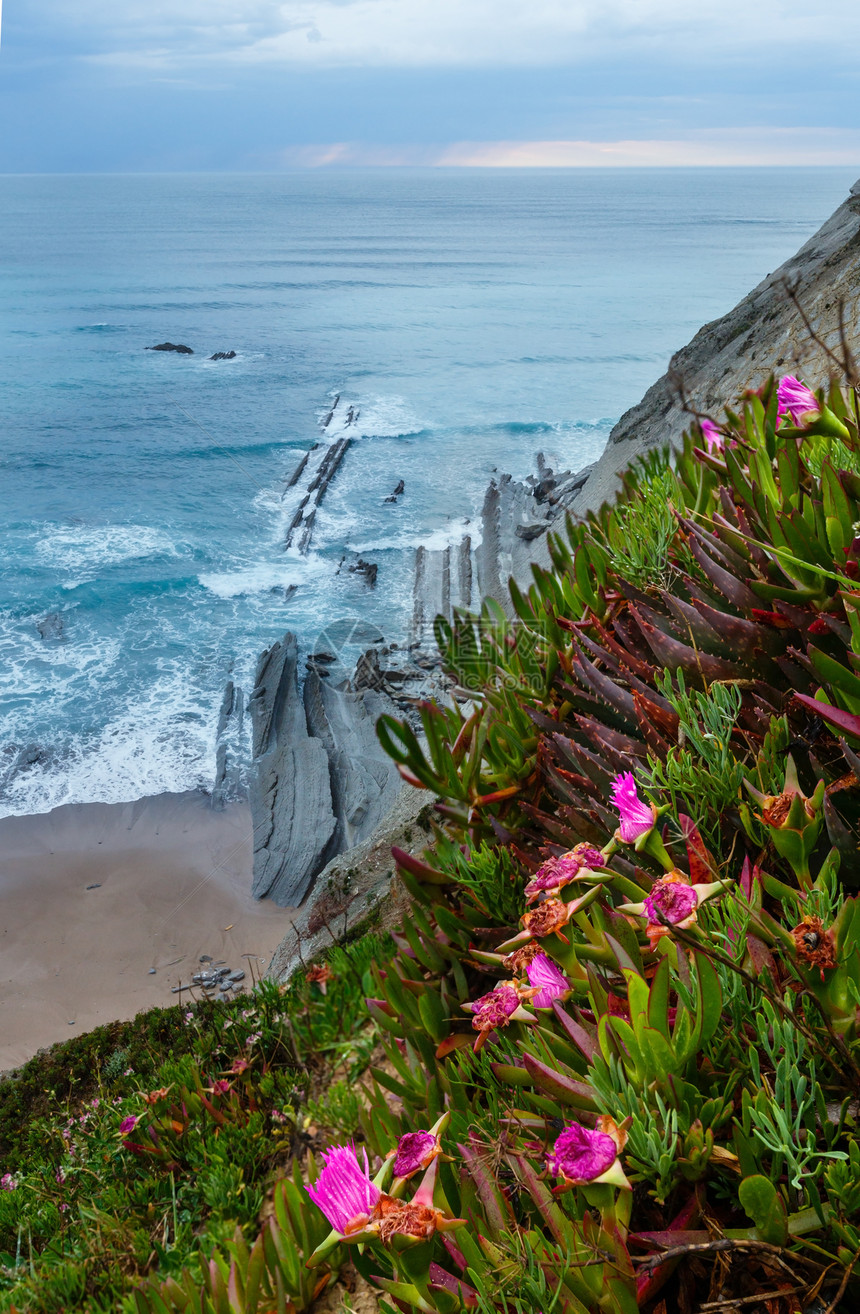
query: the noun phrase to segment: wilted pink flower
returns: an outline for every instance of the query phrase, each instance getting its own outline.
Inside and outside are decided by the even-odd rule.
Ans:
[[[213,1094],[223,1095],[228,1093],[232,1088],[230,1081],[223,1078],[214,1081],[211,1090]]]
[[[393,1170],[395,1177],[409,1177],[418,1171],[428,1166],[441,1150],[439,1137],[429,1131],[420,1130],[403,1135],[399,1138]]]
[[[547,1163],[552,1174],[563,1178],[567,1186],[584,1185],[603,1179],[610,1173],[627,1139],[626,1131],[619,1127],[609,1115],[602,1115],[598,1120],[598,1130],[593,1130],[576,1122],[568,1124],[557,1139],[552,1152],[547,1155]],[[619,1185],[628,1185],[619,1167],[610,1179]]]
[[[59,1185],[63,1185],[66,1180],[66,1176],[62,1168],[58,1168],[58,1169],[55,1175],[55,1179]]]
[[[681,880],[673,873],[655,882],[650,893],[644,900],[644,909],[650,923],[660,925],[662,919],[673,925],[681,924],[695,913],[698,903],[698,895],[695,888]]]
[[[119,1128],[120,1133],[124,1135],[134,1130],[139,1120],[139,1116],[129,1115],[121,1121]]]
[[[11,1192],[17,1189],[17,1181],[12,1177],[11,1173],[7,1172],[0,1178],[0,1189]]]
[[[808,417],[820,414],[820,405],[813,392],[794,376],[784,376],[779,382],[777,391],[778,401],[778,422],[788,413],[794,425],[799,427],[810,419]]]
[[[497,1028],[506,1026],[513,1020],[534,1022],[536,1017],[522,1009],[521,999],[530,998],[534,992],[529,988],[517,987],[509,982],[497,984],[494,990],[472,1002],[464,1005],[464,1009],[473,1013],[472,1024],[474,1029],[479,1032],[474,1045],[475,1053],[481,1049],[492,1032]]]
[[[533,958],[527,967],[527,974],[530,987],[540,987],[539,992],[532,998],[532,1004],[538,1008],[551,1008],[553,1000],[569,995],[570,986],[566,978],[551,958],[542,953]]]
[[[714,422],[708,418],[702,418],[699,422],[703,437],[705,441],[708,453],[719,453],[723,451],[725,444],[725,437]]]
[[[247,1059],[237,1057],[233,1062],[229,1070],[232,1074],[240,1074],[246,1071],[250,1065]]]
[[[656,810],[653,805],[644,803],[639,799],[633,774],[628,772],[616,777],[613,783],[612,800],[620,815],[619,834],[622,842],[632,844],[652,830],[656,819]]]
[[[527,903],[531,904],[543,893],[555,894],[575,879],[583,869],[594,869],[602,867],[604,863],[604,856],[597,848],[582,842],[572,850],[557,857],[551,857],[542,864],[526,887],[525,894]]]
[[[475,1030],[491,1030],[499,1026],[507,1025],[511,1016],[520,1005],[520,999],[515,988],[511,984],[503,983],[496,986],[493,991],[477,999],[471,1006],[473,1016],[472,1023]]]
[[[344,1146],[338,1146],[323,1154],[323,1168],[315,1183],[305,1186],[311,1199],[321,1210],[334,1230],[345,1236],[362,1229],[370,1219],[381,1193],[371,1180],[367,1155],[363,1150],[364,1168],[360,1167],[354,1143]]]

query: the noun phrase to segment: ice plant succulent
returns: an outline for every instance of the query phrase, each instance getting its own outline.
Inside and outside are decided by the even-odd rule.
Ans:
[[[537,991],[520,987],[512,982],[505,982],[498,985],[490,992],[474,1001],[463,1005],[464,1009],[472,1013],[472,1026],[479,1034],[475,1041],[474,1050],[478,1052],[494,1030],[508,1025],[513,1021],[535,1022],[535,1017],[522,1007],[522,999],[532,997]]]
[[[723,434],[714,422],[706,417],[699,421],[700,427],[708,453],[719,453],[723,451],[725,443],[725,439]]]
[[[778,407],[777,415],[779,420],[789,415],[793,424],[799,427],[820,413],[821,407],[814,393],[795,376],[788,375],[781,379],[777,387]]]
[[[547,1164],[552,1175],[562,1179],[562,1184],[554,1189],[555,1195],[573,1187],[604,1183],[631,1189],[617,1156],[623,1149],[627,1139],[626,1127],[618,1126],[608,1114],[597,1119],[597,1129],[591,1129],[577,1122],[569,1123],[559,1135],[551,1152],[547,1154]]]
[[[778,853],[790,864],[802,886],[810,884],[809,860],[818,838],[823,820],[823,808],[825,781],[820,779],[812,795],[807,798],[801,790],[794,761],[788,756],[783,791],[778,795],[763,795],[746,779],[744,783],[748,792],[760,807],[759,820],[768,827],[773,844]]]
[[[619,813],[620,823],[617,833],[618,838],[625,844],[635,844],[645,838],[653,830],[658,814],[653,804],[643,802],[639,797],[633,775],[628,772],[617,775],[613,783],[612,792],[612,800]]]
[[[371,1179],[366,1151],[364,1151],[364,1168],[360,1165],[354,1143],[344,1146],[337,1146],[323,1154],[323,1168],[316,1182],[305,1187],[309,1196],[320,1209],[336,1232],[345,1238],[365,1230],[372,1217],[382,1193]]]
[[[580,843],[572,850],[559,856],[547,859],[539,868],[524,890],[527,904],[532,904],[542,896],[555,896],[567,885],[577,879],[583,869],[592,870],[601,868],[604,863],[604,857],[600,850],[591,845]]]
[[[698,906],[724,889],[726,883],[721,881],[693,885],[681,871],[673,870],[655,882],[646,898],[641,903],[620,905],[619,911],[645,917],[647,921],[646,930],[652,949],[660,938],[668,933],[671,925],[686,929],[696,924]]]
[[[428,1167],[435,1157],[441,1153],[441,1137],[432,1131],[419,1130],[407,1133],[400,1137],[395,1154],[393,1170],[396,1178],[408,1179],[419,1171]]]
[[[825,971],[834,969],[837,965],[835,953],[834,937],[831,931],[825,929],[820,918],[813,915],[807,915],[791,931],[799,960],[808,965],[819,969],[821,982],[825,981]]]
[[[570,986],[567,979],[550,957],[543,953],[539,953],[528,963],[526,971],[530,987],[540,987],[531,1002],[535,1008],[551,1008],[553,1001],[566,999],[570,993]]]

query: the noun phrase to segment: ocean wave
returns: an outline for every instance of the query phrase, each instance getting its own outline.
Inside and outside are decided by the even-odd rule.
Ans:
[[[316,557],[296,558],[284,554],[284,564],[270,562],[251,564],[234,570],[202,573],[198,578],[200,584],[209,592],[222,599],[245,597],[253,594],[282,592],[292,586],[307,582],[327,568]]]
[[[156,683],[100,731],[47,746],[29,745],[31,761],[13,773],[0,790],[0,816],[40,814],[64,804],[84,802],[128,802],[152,794],[211,787],[214,758],[214,735],[217,706],[213,699],[197,699],[180,676],[170,681]],[[0,756],[0,777],[20,760],[17,745],[7,745]]]
[[[101,568],[137,559],[173,557],[177,558],[188,553],[187,545],[177,543],[163,530],[150,526],[133,524],[115,525],[67,527],[50,530],[42,535],[35,544],[36,555],[44,562],[61,569],[74,571]]]

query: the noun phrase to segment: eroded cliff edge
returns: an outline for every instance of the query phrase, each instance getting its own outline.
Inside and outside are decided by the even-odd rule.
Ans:
[[[768,276],[726,315],[705,325],[672,358],[668,371],[650,387],[640,402],[625,413],[612,430],[604,452],[571,509],[580,516],[611,497],[617,485],[617,476],[642,450],[678,440],[691,421],[680,402],[675,378],[681,377],[689,405],[716,416],[747,387],[760,387],[772,370],[800,374],[812,388],[826,382],[832,370],[823,347],[811,340],[800,313],[785,293],[786,284],[796,287],[798,300],[815,333],[832,350],[839,349],[839,304],[843,303],[846,338],[856,355],[860,350],[860,180],[851,188],[847,199],[799,251]]]

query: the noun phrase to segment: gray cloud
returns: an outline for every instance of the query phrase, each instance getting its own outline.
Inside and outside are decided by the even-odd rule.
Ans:
[[[698,0],[694,7],[689,0],[282,0],[176,0],[78,0],[73,11],[53,0],[35,0],[27,19],[86,57],[114,65],[174,69],[204,63],[379,67],[539,66],[578,63],[592,58],[652,55],[703,62],[728,57],[747,57],[753,69],[757,61],[784,62],[787,77],[794,65],[802,77],[808,52],[826,49],[840,33],[835,58],[860,38],[860,9],[854,0],[824,0],[814,15],[807,0]]]

